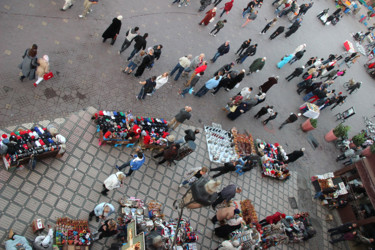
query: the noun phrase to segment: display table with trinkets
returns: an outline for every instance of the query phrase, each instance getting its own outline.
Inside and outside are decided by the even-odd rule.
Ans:
[[[55,246],[59,249],[88,250],[92,243],[92,239],[87,220],[75,220],[68,218],[64,217],[62,218],[57,218],[55,232],[55,240],[56,244]]]
[[[53,157],[60,157],[64,154],[66,141],[65,137],[58,133],[56,128],[49,129],[36,126],[28,130],[21,129],[17,131],[2,135],[0,142],[1,154],[3,159],[4,165],[7,170],[14,170],[18,167],[28,166],[31,169],[34,169],[37,161],[44,158]]]

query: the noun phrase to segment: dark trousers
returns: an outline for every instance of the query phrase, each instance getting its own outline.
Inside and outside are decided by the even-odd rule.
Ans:
[[[135,54],[139,52],[139,50],[137,49],[133,49],[133,50],[130,55],[127,59],[128,61],[132,60],[130,59],[133,58]]]
[[[216,32],[214,34],[216,35],[220,30],[220,29],[216,27],[209,33],[212,34],[216,29]]]
[[[241,46],[237,51],[235,54],[241,55],[242,53],[242,52],[246,49]]]
[[[286,120],[280,125],[279,129],[282,129],[283,126],[289,123],[291,123],[288,119]]]
[[[272,40],[275,38],[280,34],[276,32],[275,32],[273,33],[272,33],[269,39]]]
[[[340,155],[336,158],[336,162],[337,161],[343,160],[347,158],[345,155],[346,154],[342,154]]]
[[[120,50],[120,54],[124,51],[131,45],[131,41],[130,41],[125,38],[125,40],[122,45]]]
[[[224,199],[221,194],[220,192],[218,195],[218,197],[212,204],[212,208],[215,209],[217,205],[222,203],[224,200]]]
[[[224,166],[220,167],[219,167],[211,169],[211,171],[218,171],[220,172],[214,175],[213,174],[213,178],[217,178],[217,177],[230,172],[233,171],[235,171],[235,169],[230,169]]]
[[[263,29],[261,32],[263,34],[265,34],[268,30],[270,27],[271,26],[267,24]]]
[[[211,220],[213,224],[217,224],[216,223],[218,220],[216,215],[212,217]]]
[[[108,191],[111,191],[109,190],[108,190],[104,184],[103,185],[103,191],[101,192],[103,195],[107,195]]]
[[[215,7],[220,4],[222,0],[215,0],[214,3],[214,5]]]
[[[259,111],[258,112],[254,117],[254,118],[258,119],[262,116],[266,114],[267,114],[267,110],[265,113],[262,109]]]
[[[114,45],[114,44],[116,40],[115,38],[112,38],[111,43],[109,44],[113,45]],[[103,38],[103,44],[107,39],[108,38]]]
[[[285,78],[287,79],[285,80],[289,81],[296,77],[296,75],[294,75],[293,73],[291,74]]]
[[[341,236],[337,238],[330,241],[332,244],[342,241],[345,241],[344,234],[341,235]]]
[[[273,116],[270,117],[263,121],[264,126],[265,125],[270,121],[275,119],[277,117],[271,117]]]
[[[340,104],[341,103],[336,102],[331,109],[332,110]]]
[[[125,168],[130,166],[130,161],[126,162],[122,165],[120,166],[119,166],[118,170],[121,171],[122,169],[126,169]],[[127,172],[126,176],[130,176],[131,174],[134,170],[130,169],[129,168],[128,174]]]
[[[90,212],[89,215],[89,220],[93,219],[91,218],[95,216],[98,222],[99,218],[99,217],[95,215],[95,214],[94,210]]]
[[[206,94],[209,90],[209,89],[204,86],[202,86],[200,90],[195,94],[195,96],[200,97]]]
[[[267,225],[269,225],[269,223],[265,220],[267,219],[264,219],[260,221],[259,224],[263,227]]]
[[[138,95],[138,99],[142,100],[145,99],[145,98],[147,94],[144,89],[144,87],[142,87]]]
[[[162,156],[163,156],[164,153],[163,151],[158,154],[154,156],[154,158],[158,158]],[[163,159],[162,160],[158,162],[158,164],[162,164],[166,162],[167,160],[163,157]]]

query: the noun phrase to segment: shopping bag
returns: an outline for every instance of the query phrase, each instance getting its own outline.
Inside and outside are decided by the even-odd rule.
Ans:
[[[214,21],[214,17],[210,19],[209,22],[212,23]]]
[[[45,74],[44,73],[43,79],[46,81],[50,79],[54,76],[52,72],[53,71],[49,72]]]

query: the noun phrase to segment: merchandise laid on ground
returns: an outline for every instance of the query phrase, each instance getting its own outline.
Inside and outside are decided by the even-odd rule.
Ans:
[[[57,247],[68,246],[68,249],[72,249],[77,249],[88,250],[90,245],[92,244],[92,237],[89,229],[88,220],[78,220],[70,219],[65,217],[63,218],[57,218],[55,233],[56,245]]]
[[[142,116],[134,116],[130,111],[126,112],[106,111],[99,111],[92,116],[92,117],[97,125],[97,132],[99,132],[99,143],[100,145],[104,143],[116,146],[127,145],[129,148],[139,141],[142,148],[147,149],[157,147],[164,147],[167,145],[167,141],[166,137],[169,135],[168,130],[167,121],[163,119],[140,117]]]
[[[224,163],[238,160],[240,158],[247,155],[256,154],[255,150],[252,136],[246,132],[246,134],[239,134],[236,128],[233,128],[229,131],[223,130],[219,124],[213,124],[213,127],[205,126],[206,138],[210,161],[217,163]]]
[[[320,113],[320,111],[319,106],[316,105],[312,103],[306,102],[300,106],[300,109],[304,116],[309,118],[316,119],[319,117]]]
[[[289,170],[287,166],[288,165],[283,162],[287,160],[287,156],[283,148],[277,143],[271,144],[261,140],[257,138],[256,142],[258,154],[261,156],[261,165],[262,175],[274,178],[280,180],[287,180],[290,175]]]
[[[50,129],[35,126],[27,131],[22,129],[9,133],[11,135],[3,134],[0,140],[0,155],[3,155],[3,160],[6,170],[13,170],[24,167],[26,164],[29,169],[35,169],[35,161],[41,159],[49,157],[60,157],[64,154],[66,141],[65,137],[58,133],[57,129],[51,126]]]

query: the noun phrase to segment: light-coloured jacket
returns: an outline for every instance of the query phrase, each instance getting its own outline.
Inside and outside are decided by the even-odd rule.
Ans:
[[[102,216],[104,211],[104,207],[107,206],[111,209],[110,210],[107,216],[109,216],[116,211],[115,210],[115,209],[113,205],[109,203],[104,202],[99,204],[94,208],[94,212],[97,217]]]
[[[182,67],[186,68],[190,66],[191,65],[191,61],[185,56],[180,58],[179,59],[179,63]]]
[[[125,174],[122,172],[117,172],[117,173],[110,175],[104,182],[104,184],[108,190],[112,190],[121,186],[121,180],[120,182],[119,178],[122,174],[125,178]]]

